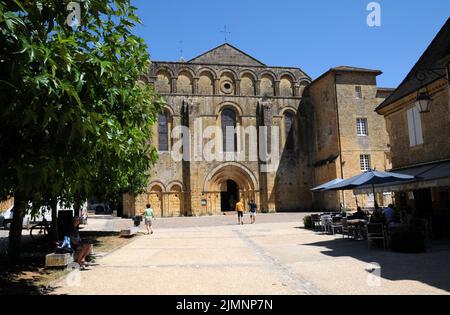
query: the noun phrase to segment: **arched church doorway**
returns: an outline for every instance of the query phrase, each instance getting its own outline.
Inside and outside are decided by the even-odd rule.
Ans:
[[[221,193],[221,211],[226,212],[235,210],[235,206],[238,200],[239,196],[239,188],[237,183],[233,180],[227,180],[224,184],[225,184],[225,186]]]
[[[258,182],[253,172],[244,165],[234,162],[227,162],[211,170],[205,178],[202,195],[205,199],[214,197],[217,199],[217,203],[211,202],[207,203],[205,211],[209,211],[212,213],[218,213],[226,211],[234,211],[236,202],[242,198],[245,206],[251,199],[255,200],[258,205],[259,203],[259,187]]]

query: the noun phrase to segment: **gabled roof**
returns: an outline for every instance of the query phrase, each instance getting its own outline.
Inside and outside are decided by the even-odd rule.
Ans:
[[[377,70],[362,68],[347,66],[339,66],[337,67],[331,68],[331,70],[338,71],[358,72],[381,74],[382,74],[382,71],[378,70]]]
[[[331,68],[327,71],[314,80],[311,84],[312,84],[318,81],[324,77],[331,73],[346,72],[357,72],[371,74],[378,76],[378,75],[382,74],[382,71],[378,70],[368,69],[349,66],[337,66],[339,67],[335,67]]]
[[[266,66],[266,65],[253,57],[233,46],[227,43],[225,43],[202,54],[188,61],[188,63],[213,64],[239,65],[252,66]]]
[[[403,81],[398,87],[395,92],[376,108],[376,112],[388,106],[398,100],[418,90],[422,87],[422,82],[418,80],[416,76],[419,72],[423,73],[423,70],[445,67],[448,62],[448,57],[450,54],[450,17],[437,35],[412,69]],[[427,85],[446,75],[445,71],[438,71],[433,72],[425,71],[426,76],[423,85]]]

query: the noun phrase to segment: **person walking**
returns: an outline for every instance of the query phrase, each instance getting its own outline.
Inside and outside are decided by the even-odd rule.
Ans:
[[[236,203],[235,210],[237,211],[238,217],[238,223],[239,225],[243,225],[244,224],[243,220],[244,210],[244,203],[242,198]]]
[[[250,214],[251,225],[252,224],[254,224],[256,220],[257,205],[256,204],[254,201],[255,200],[251,200],[249,204]]]
[[[152,219],[155,219],[153,209],[152,209],[150,204],[148,204],[146,205],[146,209],[144,212],[145,224],[147,229],[148,235],[153,234],[152,221]]]

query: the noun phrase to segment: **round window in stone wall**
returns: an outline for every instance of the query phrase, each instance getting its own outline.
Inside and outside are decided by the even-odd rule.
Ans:
[[[227,81],[222,82],[221,87],[221,92],[223,92],[225,94],[233,94],[234,90],[233,83],[231,81],[225,80]]]

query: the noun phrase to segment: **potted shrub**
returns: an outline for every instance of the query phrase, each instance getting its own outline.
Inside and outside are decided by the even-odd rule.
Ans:
[[[312,229],[313,227],[312,221],[312,217],[310,215],[303,217],[304,228],[307,229]]]

